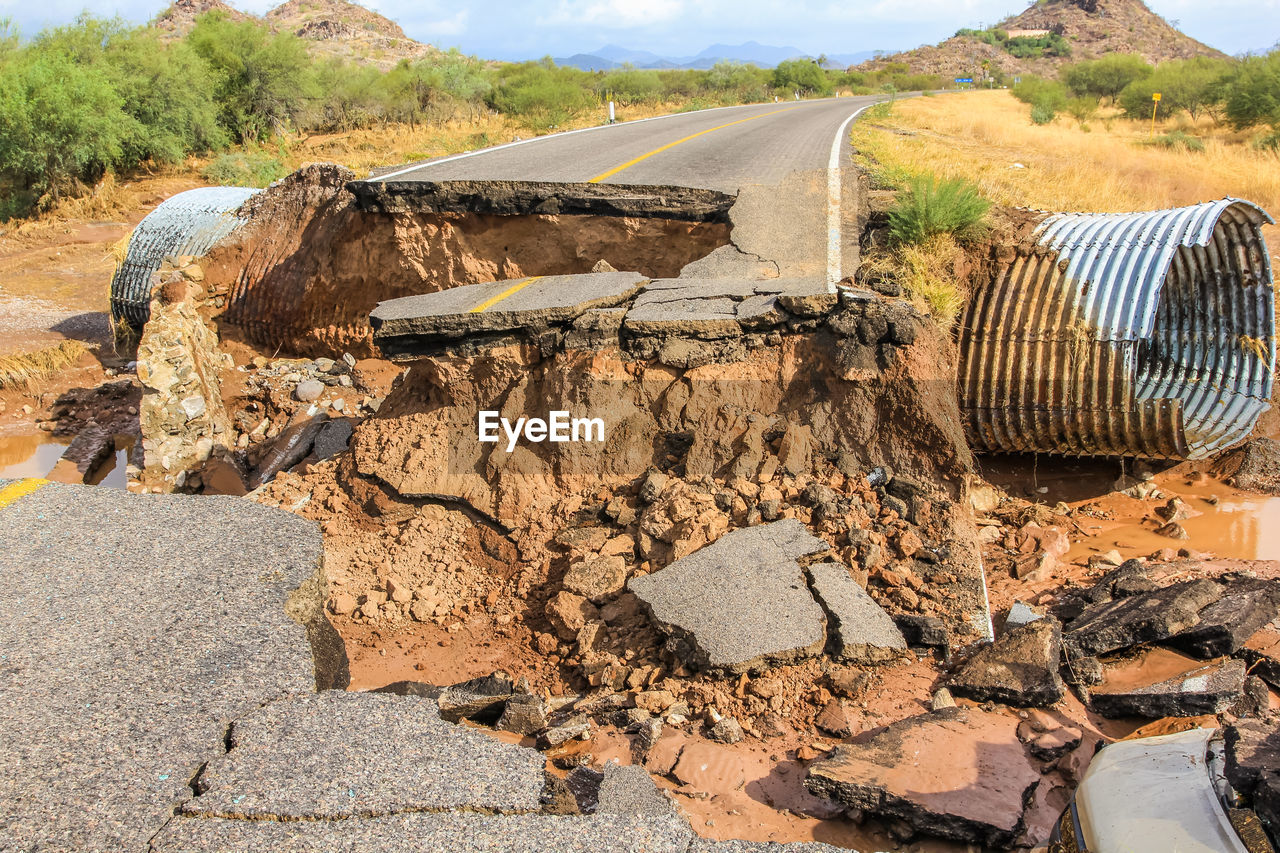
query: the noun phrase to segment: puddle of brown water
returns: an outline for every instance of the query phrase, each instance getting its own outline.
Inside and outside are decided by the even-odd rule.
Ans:
[[[1155,533],[1155,527],[1163,522],[1148,514],[1160,503],[1149,501],[1144,504],[1122,498],[1112,501],[1119,524],[1085,518],[1078,519],[1084,529],[1094,535],[1073,547],[1070,558],[1087,558],[1088,554],[1116,549],[1125,557],[1147,555],[1164,548],[1188,548],[1222,558],[1251,560],[1258,559],[1280,560],[1280,498],[1241,492],[1214,481],[1198,486],[1187,485],[1181,479],[1163,483],[1157,478],[1163,492],[1182,498],[1197,515],[1179,522],[1188,535],[1186,540],[1173,539]]]
[[[51,473],[69,443],[41,432],[20,434],[0,435],[0,479],[43,478]],[[127,439],[117,438],[114,452],[87,480],[87,484],[123,489],[127,488],[127,463],[129,450],[133,444]]]

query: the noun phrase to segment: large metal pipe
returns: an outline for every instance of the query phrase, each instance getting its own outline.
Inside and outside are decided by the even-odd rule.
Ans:
[[[214,187],[189,190],[167,199],[141,221],[130,238],[125,258],[113,276],[110,301],[113,320],[124,320],[135,329],[142,329],[149,317],[152,274],[160,268],[166,257],[187,255],[200,256],[247,221],[237,216],[236,211],[259,189],[238,187]]]
[[[1175,459],[1198,459],[1244,439],[1269,406],[1276,355],[1272,270],[1261,228],[1275,220],[1252,202],[1229,198],[1183,208],[1132,214],[1049,214],[1033,230],[1034,250],[1019,252],[969,303],[960,333],[959,397],[968,439],[976,450]]]

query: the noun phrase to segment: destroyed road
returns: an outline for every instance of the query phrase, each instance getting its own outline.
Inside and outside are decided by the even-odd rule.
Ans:
[[[882,98],[854,97],[707,110],[546,136],[374,173],[370,182],[489,180],[580,182],[641,185],[669,185],[734,192],[747,183],[778,183],[791,172],[827,168],[835,137],[842,132],[851,116]]]

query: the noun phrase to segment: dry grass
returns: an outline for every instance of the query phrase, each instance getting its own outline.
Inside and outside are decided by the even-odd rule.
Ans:
[[[885,251],[869,253],[863,257],[859,273],[860,281],[869,276],[886,278],[900,285],[917,308],[933,317],[936,323],[943,329],[952,328],[969,295],[955,273],[957,268],[964,265],[964,250],[951,234],[935,235],[922,243],[905,244]]]
[[[0,357],[0,389],[17,388],[28,390],[79,360],[87,350],[79,341],[67,340],[53,346],[30,352],[26,352]]]
[[[986,197],[1005,205],[1056,211],[1133,211],[1186,205],[1230,195],[1254,201],[1274,214],[1280,214],[1280,154],[1258,150],[1249,145],[1252,134],[1233,133],[1206,120],[1192,127],[1189,121],[1157,123],[1157,134],[1180,128],[1204,140],[1205,152],[1173,150],[1142,144],[1148,137],[1147,124],[1114,118],[1096,122],[1088,132],[1066,117],[1044,127],[1031,124],[1026,107],[1004,90],[951,94],[898,101],[888,116],[871,117],[854,125],[853,146],[873,159],[873,167],[895,182],[914,174],[931,173],[944,178],[963,177],[976,183]],[[1276,243],[1277,229],[1270,229],[1269,239]]]

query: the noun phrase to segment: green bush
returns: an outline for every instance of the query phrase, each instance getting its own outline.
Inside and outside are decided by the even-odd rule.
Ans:
[[[1096,60],[1080,62],[1063,68],[1059,78],[1075,95],[1091,97],[1097,100],[1108,98],[1113,100],[1131,83],[1149,76],[1154,69],[1141,56],[1130,54],[1108,54]]]
[[[806,59],[785,60],[777,65],[772,74],[772,84],[775,88],[803,94],[813,94],[824,95],[832,93],[832,85],[828,74],[814,62]]]
[[[1068,98],[1067,91],[1061,83],[1033,75],[1026,75],[1013,87],[1011,91],[1015,98],[1031,106],[1040,105],[1056,112],[1065,108]]]
[[[1194,152],[1202,152],[1206,149],[1202,140],[1183,131],[1177,130],[1145,141],[1144,144],[1175,150]]]
[[[1266,124],[1280,130],[1280,47],[1263,56],[1246,58],[1223,84],[1226,116],[1236,128],[1241,129]]]
[[[1046,104],[1038,103],[1031,106],[1030,117],[1033,124],[1040,125],[1046,125],[1052,123],[1056,117],[1056,111],[1050,106]]]
[[[252,20],[233,21],[223,11],[215,10],[201,15],[187,38],[195,53],[207,63],[215,82],[215,95],[224,127],[241,142],[266,140],[271,135],[296,127],[307,107],[318,98],[316,72],[301,40],[291,34],[273,32],[264,25]]]
[[[919,244],[938,234],[950,234],[961,242],[976,240],[987,232],[986,216],[991,206],[980,194],[976,186],[962,179],[939,181],[931,177],[919,176],[909,181],[889,213],[889,233],[892,240],[899,244]]]
[[[1280,129],[1272,131],[1257,138],[1251,143],[1253,148],[1260,151],[1280,152]]]
[[[1065,104],[1064,110],[1075,119],[1082,127],[1097,114],[1099,105],[1095,99],[1086,96],[1071,98]]]
[[[1116,99],[1128,117],[1138,119],[1150,117],[1153,104],[1152,93],[1159,92],[1162,96],[1158,110],[1159,115],[1167,117],[1185,110],[1194,120],[1203,112],[1214,111],[1223,99],[1224,81],[1231,73],[1232,67],[1228,61],[1201,57],[1187,60],[1176,60],[1160,64],[1151,74],[1129,83]]]
[[[201,176],[214,185],[264,187],[288,174],[288,169],[282,158],[265,153],[238,152],[221,154],[202,169]]]

